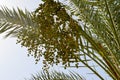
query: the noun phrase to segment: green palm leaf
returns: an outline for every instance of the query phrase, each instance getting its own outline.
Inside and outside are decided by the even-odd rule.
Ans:
[[[16,9],[11,10],[6,7],[3,7],[1,11],[0,9],[0,33],[2,33],[8,31],[8,34],[7,32],[6,37],[12,34],[12,35],[16,36],[14,35],[18,35],[16,34],[22,29],[28,26],[34,26],[32,19],[33,15],[32,17],[32,13],[28,12],[27,10],[23,11],[18,8],[17,7],[17,11]]]
[[[71,72],[67,73],[55,71],[49,72],[47,73],[43,71],[44,72],[41,72],[35,75],[32,75],[31,79],[25,79],[28,80],[86,80],[78,74],[79,73]]]
[[[119,59],[118,57],[120,56],[119,52],[120,46],[119,48],[120,43],[119,26],[117,26],[120,24],[115,22],[119,19],[114,18],[116,17],[116,12],[118,15],[119,10],[115,10],[117,7],[118,9],[118,4],[120,4],[120,2],[117,0],[99,0],[101,1],[96,0],[92,1],[82,0],[70,0],[70,6],[74,6],[72,7],[71,8],[71,13],[73,13],[79,17],[79,20],[82,20],[83,23],[85,23],[85,25],[83,25],[86,30],[84,30],[83,35],[92,46],[93,47],[95,48],[96,53],[90,53],[93,55],[99,54],[100,56],[98,57],[93,56],[92,60],[94,60],[96,62],[94,58],[99,62],[97,62],[99,65],[103,65],[104,66],[100,66],[114,79],[119,79],[120,74],[119,67],[120,64]],[[102,58],[105,61],[102,61],[99,59],[101,56]],[[74,9],[78,11],[73,11]],[[89,48],[87,45],[86,48]],[[89,53],[88,57],[90,55]],[[90,35],[91,34],[93,35]]]

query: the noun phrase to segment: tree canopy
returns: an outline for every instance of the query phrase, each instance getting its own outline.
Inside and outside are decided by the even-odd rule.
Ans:
[[[34,56],[36,60],[37,63],[42,55],[48,63],[49,64],[57,64],[61,62],[65,67],[70,66],[70,62],[74,62],[76,67],[79,67],[79,62],[83,63],[86,66],[94,72],[97,76],[103,80],[105,79],[96,71],[91,67],[89,63],[89,59],[93,61],[99,65],[103,70],[115,80],[119,80],[120,78],[120,34],[119,36],[120,30],[120,22],[119,24],[120,18],[119,19],[120,10],[120,6],[119,8],[120,1],[118,0],[67,0],[69,3],[69,5],[64,5],[58,1],[50,0],[43,0],[44,2],[45,3],[39,5],[39,6],[34,12],[30,13],[27,11],[24,12],[21,10],[19,8],[17,12],[14,8],[12,11],[6,8],[2,8],[4,9],[0,11],[0,19],[1,17],[0,26],[1,24],[0,30],[0,34],[6,31],[10,32],[6,35],[8,36],[12,34],[17,37],[17,43],[19,43],[27,48],[29,53],[28,52],[29,56],[30,54]]]

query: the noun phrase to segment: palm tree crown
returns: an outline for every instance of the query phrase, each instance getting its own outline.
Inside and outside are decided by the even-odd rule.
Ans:
[[[28,11],[23,12],[22,10],[18,9],[17,12],[14,8],[12,11],[7,8],[3,8],[0,12],[0,33],[7,31],[9,32],[6,36],[12,35],[17,36],[18,40],[17,42],[24,46],[28,48],[29,54],[35,55],[34,56],[37,62],[40,58],[42,55],[50,65],[55,63],[57,64],[61,62],[65,67],[70,66],[71,62],[74,62],[76,67],[79,67],[79,62],[83,63],[86,66],[94,72],[100,79],[104,80],[104,78],[96,71],[90,66],[88,58],[93,61],[97,63],[112,79],[119,80],[120,78],[120,33],[120,25],[119,21],[120,21],[119,15],[120,13],[120,9],[119,4],[120,6],[120,1],[118,0],[66,0],[70,3],[66,6],[62,5],[61,3],[53,0],[43,0],[45,4],[40,4],[40,6],[33,13],[29,13]],[[67,11],[71,11],[69,15]],[[74,17],[78,17],[75,20]],[[45,51],[42,50],[44,49]]]

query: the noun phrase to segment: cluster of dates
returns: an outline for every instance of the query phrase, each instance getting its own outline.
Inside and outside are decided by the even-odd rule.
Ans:
[[[75,64],[79,64],[78,63],[80,57],[78,55],[79,51],[79,47],[80,41],[79,42],[80,34],[78,29],[78,25],[77,22],[72,19],[68,14],[65,9],[61,4],[61,3],[51,0],[47,0],[49,1],[45,1],[44,4],[40,4],[39,6],[34,13],[34,15],[33,20],[36,25],[37,26],[29,26],[25,28],[19,33],[18,38],[18,43],[19,43],[23,46],[27,47],[29,52],[28,56],[30,54],[34,56],[36,60],[37,63],[42,55],[46,61],[50,64],[57,64],[61,62],[62,62],[62,64],[66,66],[70,66],[70,62],[72,61],[77,63]],[[79,65],[75,65],[77,66]]]

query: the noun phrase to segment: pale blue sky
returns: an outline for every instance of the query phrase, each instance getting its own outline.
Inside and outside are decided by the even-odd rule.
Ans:
[[[25,9],[25,8],[29,10],[35,10],[36,7],[38,7],[39,3],[43,1],[39,0],[0,0],[0,6],[6,6],[10,8],[15,7],[20,7],[21,9]]]
[[[24,80],[24,78],[30,78],[31,74],[34,74],[40,71],[42,66],[41,62],[40,62],[37,64],[35,64],[34,59],[32,57],[28,57],[27,54],[27,50],[19,45],[17,43],[16,45],[16,40],[15,38],[11,38],[3,39],[3,35],[0,35],[0,80]],[[18,7],[22,9],[26,9],[25,8],[30,11],[34,11],[38,6],[41,1],[42,0],[0,0],[0,6],[5,6],[9,8],[13,8],[14,6],[14,8]],[[74,70],[80,73],[88,80],[98,80],[96,76],[89,74],[91,75],[87,75],[84,73],[89,72],[87,69],[83,68],[79,69],[72,69],[73,70]],[[55,69],[60,70],[62,69],[60,68],[54,67]],[[103,74],[104,76],[105,72],[104,74],[101,70],[101,74]],[[70,69],[72,68],[68,69],[70,70]]]

